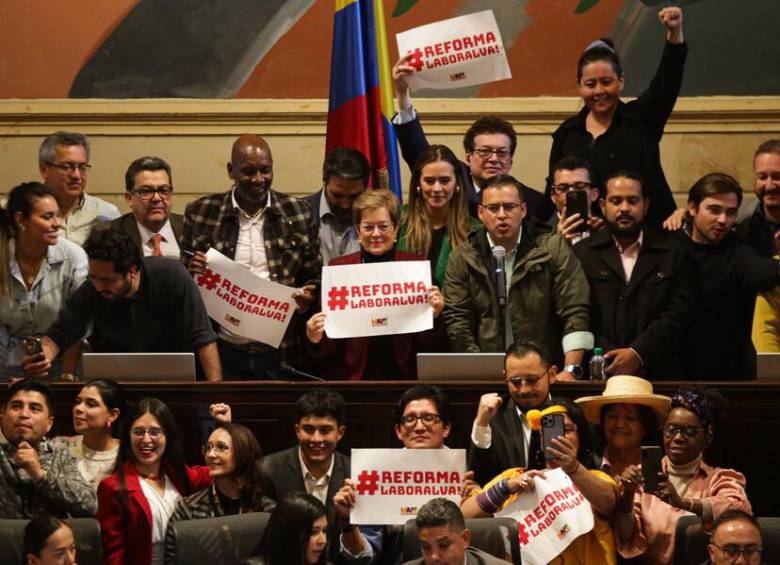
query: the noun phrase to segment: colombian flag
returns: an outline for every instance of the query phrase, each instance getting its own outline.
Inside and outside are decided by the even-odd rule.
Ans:
[[[386,35],[382,0],[335,0],[329,107],[326,142],[326,151],[339,147],[352,147],[364,153],[370,162],[374,171],[372,186],[376,188],[389,188],[401,199],[400,177],[396,139],[390,120],[393,114],[393,89]]]

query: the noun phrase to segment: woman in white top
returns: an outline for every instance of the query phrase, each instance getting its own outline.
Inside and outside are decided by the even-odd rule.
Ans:
[[[77,245],[60,236],[60,216],[57,202],[52,192],[40,182],[28,182],[15,187],[10,191],[5,211],[0,216],[0,376],[5,379],[24,376],[22,362],[25,355],[25,339],[45,333],[57,318],[66,300],[86,279],[88,268],[87,254]],[[62,373],[73,375],[82,344],[78,343],[62,354],[61,367],[55,366],[49,374],[56,378]]]
[[[118,432],[122,416],[126,413],[126,404],[124,390],[118,383],[109,379],[96,379],[86,383],[77,396],[72,410],[73,428],[77,435],[56,437],[52,440],[54,445],[66,448],[77,461],[78,468],[84,478],[96,491],[100,482],[113,472],[119,447]]]

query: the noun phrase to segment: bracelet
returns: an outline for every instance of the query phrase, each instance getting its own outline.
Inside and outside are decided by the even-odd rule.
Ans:
[[[495,514],[500,508],[503,503],[509,498],[510,494],[508,483],[508,479],[503,479],[488,489],[477,495],[476,501],[482,510],[488,514]]]
[[[693,498],[689,498],[689,507],[688,511],[695,514],[694,509],[694,500]]]
[[[564,468],[564,472],[570,477],[578,472],[581,465],[579,461],[577,459],[576,464],[574,470],[570,471],[572,472],[566,471]]]

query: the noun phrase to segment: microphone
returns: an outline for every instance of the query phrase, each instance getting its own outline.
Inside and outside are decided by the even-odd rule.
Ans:
[[[507,294],[505,274],[505,262],[506,250],[502,245],[497,245],[491,248],[492,254],[496,261],[495,273],[497,286],[497,292],[499,305],[503,306],[506,304]]]

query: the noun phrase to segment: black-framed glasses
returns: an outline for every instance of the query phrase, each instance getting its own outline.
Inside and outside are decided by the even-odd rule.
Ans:
[[[691,426],[680,426],[672,424],[666,424],[662,427],[662,431],[665,436],[669,438],[674,438],[678,433],[682,433],[683,436],[689,439],[695,438],[699,431],[703,430],[703,427],[690,425]]]
[[[583,181],[579,181],[574,183],[564,183],[556,184],[551,187],[556,193],[561,194],[565,193],[570,190],[584,190],[592,188],[592,183]]]
[[[72,173],[78,170],[82,174],[88,174],[92,167],[92,165],[85,163],[56,163],[47,161],[43,161],[46,165],[57,168],[63,171],[63,172]]]
[[[710,545],[711,545],[719,549],[727,559],[732,561],[737,560],[741,554],[749,561],[756,561],[760,560],[763,548],[762,546],[749,545],[742,547],[741,546],[728,544],[729,545],[720,546],[710,541]]]
[[[521,375],[509,377],[505,380],[515,386],[520,386],[524,384],[527,386],[532,388],[536,386],[541,379],[547,374],[552,366],[551,364],[544,372],[539,375]]]
[[[502,208],[507,214],[511,213],[522,205],[521,203],[515,203],[512,202],[508,203],[498,203],[483,205],[479,205],[485,209],[493,215],[498,214]]]
[[[505,161],[509,159],[511,155],[509,150],[502,148],[496,149],[485,147],[482,147],[473,149],[473,153],[482,159],[485,160],[489,159],[494,154],[499,161]]]
[[[409,414],[401,417],[401,422],[403,426],[410,428],[416,426],[418,420],[422,422],[427,428],[435,425],[442,421],[441,415],[430,413],[424,413],[419,415]]]
[[[223,442],[219,441],[213,444],[209,442],[201,447],[202,454],[205,456],[213,450],[218,454],[222,455],[230,451],[230,446]]]
[[[151,200],[155,194],[164,199],[170,198],[173,191],[173,187],[168,185],[161,185],[163,186],[155,187],[143,186],[132,190],[131,192],[140,199],[146,201]]]

